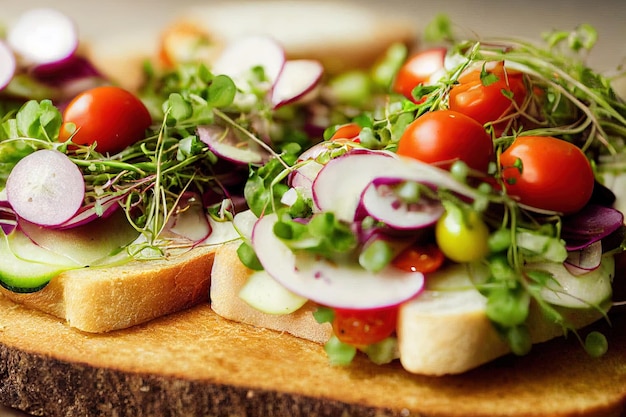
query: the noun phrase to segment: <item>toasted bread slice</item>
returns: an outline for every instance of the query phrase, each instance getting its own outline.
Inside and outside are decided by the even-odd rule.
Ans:
[[[397,329],[399,359],[405,370],[416,374],[437,376],[463,373],[511,352],[509,345],[501,338],[486,314],[486,298],[478,292],[471,282],[466,268],[462,265],[453,265],[427,277],[428,287],[417,297],[403,304],[400,308]],[[310,303],[294,313],[276,316],[259,312],[238,298],[238,294],[251,272],[238,259],[236,252],[237,244],[233,242],[220,248],[216,253],[211,286],[211,304],[214,311],[221,316],[236,321],[264,328],[287,332],[302,338],[323,343],[331,334],[330,326],[317,323],[310,314],[316,307]],[[536,304],[532,304],[528,323],[533,344],[540,343],[564,335],[563,325],[547,321]],[[561,313],[574,328],[581,328],[601,319],[605,313],[597,308],[572,308],[558,307]],[[605,285],[610,282],[611,275],[606,277]]]
[[[210,277],[216,246],[210,245],[195,248],[167,258],[151,260],[136,260],[120,265],[102,268],[88,268],[68,270],[53,278],[45,288],[37,292],[24,294],[1,289],[2,294],[13,301],[66,320],[70,326],[85,332],[100,333],[129,327],[208,301]]]
[[[311,313],[317,308],[314,303],[309,302],[292,314],[275,315],[262,312],[250,306],[238,296],[251,272],[240,261],[236,252],[239,242],[231,242],[221,247],[217,250],[212,272],[212,278],[210,290],[211,306],[214,311],[221,316],[237,322],[250,324],[260,327],[289,333],[298,337],[320,343],[326,342],[331,335],[331,329],[329,324],[318,324]]]
[[[376,61],[392,43],[402,43],[410,46],[416,42],[418,32],[413,21],[396,16],[380,14],[368,7],[353,3],[306,1],[266,1],[262,3],[250,1],[205,3],[186,9],[158,34],[145,30],[118,36],[102,37],[86,41],[85,52],[101,72],[123,86],[132,90],[141,85],[143,77],[142,64],[147,60],[158,66],[166,66],[192,61],[210,63],[217,57],[224,46],[234,40],[247,35],[268,35],[276,39],[285,49],[288,58],[303,58],[320,60],[329,74],[359,68],[366,68]]]

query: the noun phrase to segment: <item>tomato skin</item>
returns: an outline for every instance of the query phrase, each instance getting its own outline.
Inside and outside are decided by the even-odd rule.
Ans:
[[[482,125],[473,119],[463,114],[449,110],[439,110],[426,113],[419,117],[408,126],[398,142],[397,154],[406,156],[447,169],[457,160],[463,161],[471,168],[480,172],[486,173],[493,156],[493,141]]]
[[[594,174],[590,162],[580,148],[564,140],[545,136],[523,136],[518,138],[500,155],[500,163],[504,185],[509,195],[517,197],[521,203],[537,208],[559,212],[566,214],[575,213],[584,207],[590,199],[594,189]],[[521,169],[517,164],[521,163]]]
[[[388,337],[394,333],[396,329],[398,310],[398,306],[393,306],[384,308],[365,310],[343,309],[335,309],[335,315],[332,325],[334,333],[341,342],[357,346],[362,346],[376,343]]]
[[[396,75],[392,87],[394,91],[417,103],[422,100],[416,100],[412,95],[413,89],[419,85],[429,85],[431,76],[444,68],[444,63],[447,49],[443,47],[437,47],[422,51],[410,57],[401,67]]]
[[[404,250],[392,260],[392,265],[395,267],[408,272],[413,272],[430,273],[439,269],[442,265],[445,259],[443,252],[434,244],[427,244],[423,245],[412,245]]]
[[[118,87],[112,86],[101,86],[83,92],[74,98],[68,105],[63,114],[63,123],[59,135],[59,140],[64,142],[71,138],[74,143],[81,145],[90,145],[96,143],[95,149],[101,153],[117,153],[136,142],[144,138],[145,132],[152,122],[151,115],[141,100],[131,93]],[[67,127],[67,122],[76,124],[76,130],[73,136]]]
[[[511,99],[503,94],[503,90],[513,95],[513,99],[518,106],[523,105],[527,92],[522,73],[514,71],[505,71],[503,63],[498,63],[497,67],[486,71],[498,77],[498,81],[485,86],[480,78],[481,70],[475,70],[463,75],[458,79],[459,83],[450,90],[449,97],[449,108],[453,110],[464,114],[476,120],[483,125],[500,119],[513,111],[514,105]]]
[[[447,207],[445,212],[435,225],[435,236],[437,244],[445,256],[452,261],[460,263],[465,263],[479,260],[485,257],[489,252],[488,240],[490,233],[489,229],[480,216],[474,211],[462,212],[460,208],[456,207]]]
[[[356,143],[360,143],[359,134],[362,128],[358,124],[354,123],[349,123],[339,126],[329,139],[329,140],[334,141],[332,140],[348,139]]]

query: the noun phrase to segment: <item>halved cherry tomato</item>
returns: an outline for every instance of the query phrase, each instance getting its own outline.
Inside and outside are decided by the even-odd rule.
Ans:
[[[118,87],[112,86],[101,86],[83,92],[74,98],[65,109],[63,116],[63,124],[60,131],[59,140],[65,142],[71,137],[73,142],[80,145],[89,145],[96,143],[95,149],[101,153],[117,153],[136,142],[144,138],[145,132],[152,122],[151,115],[141,100],[131,93]],[[68,123],[75,123],[76,131],[72,134],[68,127]]]
[[[434,244],[427,244],[423,245],[412,245],[404,250],[392,260],[392,265],[394,266],[408,272],[413,272],[430,273],[439,269],[442,265],[445,259],[443,252]]]
[[[380,341],[392,335],[396,329],[398,310],[397,306],[383,308],[366,310],[340,309],[335,309],[335,315],[332,325],[334,333],[338,339],[345,343],[357,346],[369,345]]]
[[[501,154],[500,161],[504,183],[509,195],[517,197],[521,203],[541,209],[557,211],[565,214],[577,212],[586,205],[591,197],[594,186],[594,175],[590,162],[581,149],[569,142],[553,137],[527,136],[518,138]]]
[[[337,129],[332,135],[329,140],[348,139],[358,143],[360,142],[359,138],[359,134],[361,131],[361,127],[356,123],[348,123],[341,126],[337,128]]]
[[[448,49],[441,47],[436,47],[418,53],[409,58],[400,68],[395,78],[393,85],[393,91],[398,92],[414,102],[420,102],[412,96],[412,91],[419,85],[429,85],[431,76],[444,68],[444,60]]]
[[[470,168],[482,172],[487,172],[489,164],[493,156],[493,144],[491,138],[482,125],[470,117],[460,113],[448,110],[440,110],[426,113],[419,117],[409,125],[399,140],[397,153],[448,169],[455,161],[460,160],[466,163]]]
[[[527,92],[522,73],[514,71],[505,70],[504,64],[499,62],[494,69],[485,70],[488,75],[497,77],[497,81],[489,83],[481,78],[482,70],[475,70],[463,75],[458,79],[459,83],[450,90],[449,97],[449,109],[462,113],[476,120],[483,125],[487,123],[494,122],[511,113],[514,108],[514,101],[520,107],[525,99]]]

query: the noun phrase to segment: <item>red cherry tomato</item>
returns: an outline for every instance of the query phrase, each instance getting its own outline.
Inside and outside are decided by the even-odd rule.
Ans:
[[[462,113],[476,120],[483,125],[490,122],[494,122],[512,112],[514,108],[513,100],[517,105],[521,106],[527,94],[522,73],[514,71],[505,71],[503,63],[499,63],[496,67],[486,72],[497,77],[497,81],[486,84],[481,78],[481,70],[475,70],[463,75],[458,79],[459,83],[450,90],[449,97],[449,109]]]
[[[101,153],[117,153],[136,142],[144,138],[146,130],[152,122],[150,114],[144,104],[133,94],[123,89],[113,86],[101,86],[83,92],[74,98],[65,109],[63,116],[64,123],[60,131],[59,140],[64,142],[71,138],[74,143],[81,145],[89,145],[96,143],[96,150]],[[71,122],[75,124],[76,130],[73,135],[66,124]]]
[[[412,91],[419,85],[429,85],[430,81],[430,77],[440,70],[444,68],[444,62],[447,51],[446,48],[440,47],[422,51],[409,58],[400,68],[395,78],[392,90],[403,95],[414,102],[419,102],[412,95]]]
[[[408,272],[413,272],[430,273],[439,269],[442,265],[445,259],[443,252],[434,244],[429,244],[425,245],[414,245],[409,247],[396,256],[392,262],[393,266]]]
[[[448,110],[439,110],[426,113],[419,117],[409,125],[399,140],[397,153],[406,156],[447,169],[457,160],[463,161],[472,169],[486,173],[493,154],[493,144],[491,138],[482,125],[470,117],[460,113]]]
[[[332,135],[329,140],[349,139],[355,142],[360,142],[359,138],[359,134],[361,130],[361,128],[358,124],[354,123],[348,123],[337,128],[337,129]]]
[[[378,342],[393,334],[396,329],[398,310],[398,306],[384,308],[365,310],[339,309],[335,309],[335,316],[332,325],[334,333],[338,339],[345,343],[357,346],[368,345]]]
[[[510,147],[503,152],[500,158],[504,183],[509,195],[517,197],[521,203],[537,208],[556,211],[567,214],[576,212],[585,206],[591,197],[594,186],[594,175],[590,162],[580,148],[566,141],[552,137],[529,136],[517,138]]]

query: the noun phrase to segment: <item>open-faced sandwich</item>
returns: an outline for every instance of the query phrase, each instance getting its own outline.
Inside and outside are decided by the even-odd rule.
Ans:
[[[195,12],[168,27],[142,72],[132,91],[120,87],[128,70],[119,72],[80,49],[72,21],[48,8],[25,14],[0,41],[0,291],[6,299],[55,316],[81,332],[104,333],[127,328],[206,302],[222,318],[323,344],[330,366],[351,364],[358,354],[382,366],[401,364],[396,372],[434,376],[461,374],[507,354],[527,355],[534,345],[566,334],[578,340],[591,359],[604,355],[611,342],[588,325],[608,318],[615,301],[612,288],[623,279],[617,266],[624,247],[623,191],[618,185],[624,168],[625,105],[604,76],[595,73],[574,53],[592,48],[593,29],[584,25],[572,32],[554,32],[544,48],[514,39],[458,40],[446,32],[446,44],[415,52],[403,24],[372,57],[364,53],[361,60],[338,60],[339,51],[291,46],[278,33],[257,28],[253,33],[211,31],[212,21]],[[42,49],[31,25],[64,34]]]

